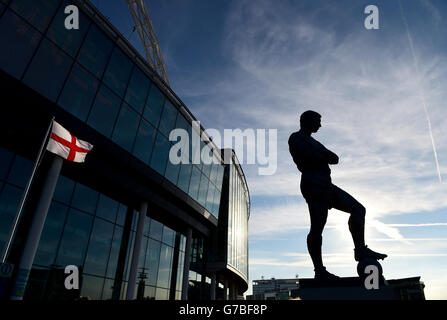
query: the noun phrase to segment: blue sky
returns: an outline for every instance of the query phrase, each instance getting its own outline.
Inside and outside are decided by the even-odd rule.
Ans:
[[[278,169],[273,176],[259,176],[256,165],[243,165],[250,189],[252,205],[249,227],[250,281],[260,278],[313,277],[313,270],[305,243],[309,222],[307,208],[299,191],[299,174],[288,152],[287,138],[299,125],[299,114],[308,109],[316,110],[323,116],[322,127],[314,137],[340,156],[340,163],[332,168],[333,182],[353,195],[367,207],[366,239],[371,248],[390,255],[383,263],[384,274],[387,279],[421,276],[426,286],[426,297],[430,299],[447,299],[447,196],[447,91],[447,40],[445,36],[447,3],[441,0],[400,0],[372,1],[350,0],[337,1],[319,0],[285,1],[251,0],[206,1],[198,0],[146,0],[164,56],[171,86],[206,128],[225,129],[278,129]],[[328,270],[341,276],[356,276],[356,264],[353,258],[353,244],[347,227],[348,214],[331,209],[323,238],[324,261]],[[132,24],[125,0],[92,0],[96,5],[135,47],[141,49],[137,33],[130,32]],[[379,30],[365,30],[363,9],[371,3],[379,8]]]

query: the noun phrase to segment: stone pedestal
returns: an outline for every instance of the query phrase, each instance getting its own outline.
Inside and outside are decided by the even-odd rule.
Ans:
[[[291,298],[305,300],[425,300],[424,289],[425,285],[420,281],[420,277],[390,280],[386,280],[385,282],[381,282],[378,289],[366,289],[363,281],[356,276],[351,278],[341,278],[337,282],[325,283],[319,282],[313,279],[299,279],[299,289],[295,289],[291,290]]]

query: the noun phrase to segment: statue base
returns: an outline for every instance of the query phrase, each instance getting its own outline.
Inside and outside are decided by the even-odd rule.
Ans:
[[[314,279],[299,279],[299,289],[292,289],[290,295],[292,299],[311,300],[425,300],[424,289],[425,285],[421,282],[419,277],[380,281],[378,288],[367,289],[364,282],[358,277],[347,277],[331,282],[321,282]]]

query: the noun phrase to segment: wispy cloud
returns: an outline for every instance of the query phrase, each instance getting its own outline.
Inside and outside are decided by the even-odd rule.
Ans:
[[[442,226],[447,226],[447,223],[425,223],[421,224],[388,224],[388,226],[393,227],[425,227]]]
[[[436,154],[436,166],[433,171],[433,143],[437,130],[427,132],[426,125],[421,118],[420,89],[445,80],[446,73],[438,71],[446,67],[445,59],[434,54],[425,57],[419,69],[424,78],[414,77],[413,54],[406,51],[395,51],[396,47],[409,45],[405,38],[398,36],[388,38],[386,42],[355,31],[340,39],[335,31],[298,14],[293,23],[287,19],[291,16],[284,13],[282,6],[263,1],[254,5],[246,1],[238,3],[229,20],[228,51],[242,69],[235,76],[236,87],[245,89],[238,97],[241,104],[231,109],[242,119],[250,117],[252,125],[279,128],[278,169],[276,176],[258,177],[253,168],[245,166],[251,194],[269,196],[299,195],[299,176],[291,161],[286,142],[289,134],[298,127],[298,114],[309,107],[315,107],[323,116],[323,127],[317,137],[341,156],[341,164],[333,169],[333,180],[366,205],[369,225],[392,239],[406,241],[396,226],[385,224],[379,221],[384,216],[431,210],[447,207],[446,187],[434,184],[435,177],[441,178],[441,165]],[[250,222],[252,234],[300,229],[300,221],[307,219],[307,206],[298,200],[293,203],[285,203],[281,206],[253,208]],[[437,107],[445,97],[440,88],[426,92],[431,104],[435,106],[437,128],[447,125],[445,112]],[[438,148],[446,154],[446,139],[441,139]],[[263,90],[247,90],[247,83]],[[372,41],[381,44],[372,47],[367,41]],[[336,10],[327,6],[321,10]],[[435,102],[430,98],[439,96]]]
[[[439,180],[440,183],[442,183],[441,173],[438,159],[437,150],[432,130],[431,118],[429,113],[427,104],[425,94],[421,85],[420,84],[419,91],[420,99],[424,110],[425,116],[427,120],[428,128],[429,133],[433,149],[434,158]],[[421,75],[419,67],[419,61],[415,51],[413,38],[410,32],[407,20],[404,13],[401,0],[399,0],[399,5],[402,19],[405,26],[409,44],[412,55],[417,77],[419,84],[423,83],[422,82]],[[425,1],[426,5],[429,4]]]

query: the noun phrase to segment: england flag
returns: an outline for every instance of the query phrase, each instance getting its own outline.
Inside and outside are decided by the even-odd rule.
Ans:
[[[47,150],[62,157],[63,158],[69,161],[83,163],[87,154],[93,147],[90,143],[78,139],[67,130],[55,121],[53,121],[52,130],[50,138],[47,145]]]

